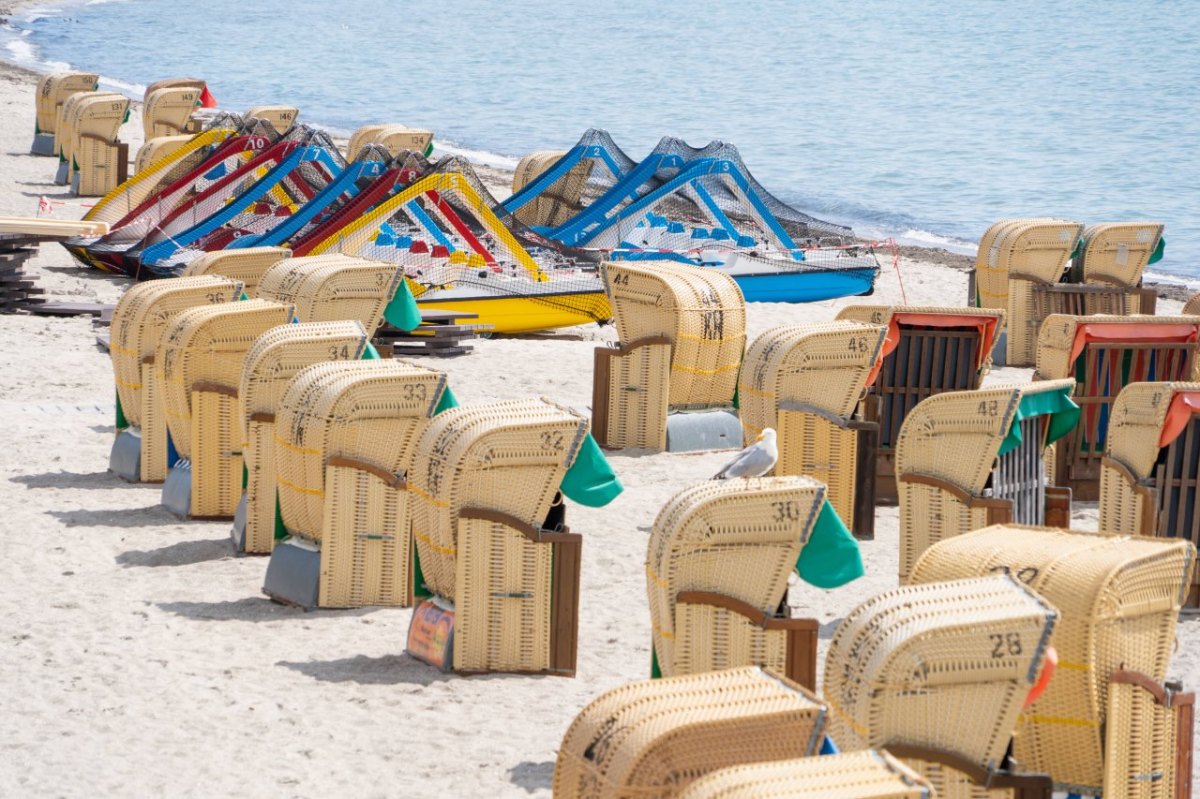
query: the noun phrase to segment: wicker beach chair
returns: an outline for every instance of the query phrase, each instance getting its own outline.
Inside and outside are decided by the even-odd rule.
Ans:
[[[192,114],[200,104],[200,94],[204,87],[202,82],[200,87],[188,86],[162,87],[150,92],[146,95],[142,111],[144,140],[148,141],[156,137],[196,133],[199,129],[199,125],[191,120]]]
[[[1094,500],[1099,497],[1099,477],[1113,404],[1124,386],[1137,382],[1200,381],[1200,318],[1180,316],[1079,316],[1053,315],[1046,319],[1038,338],[1036,377],[1042,379],[1075,378],[1074,400],[1084,410],[1079,425],[1055,447],[1053,483],[1070,488],[1077,499]]]
[[[171,78],[161,79],[148,84],[143,94],[143,102],[146,102],[153,93],[161,89],[170,88],[183,88],[192,89],[197,92],[197,98],[206,86],[206,82],[202,79],[190,77],[177,77]]]
[[[418,436],[447,394],[445,374],[404,361],[371,360],[316,364],[299,372],[287,387],[278,405],[275,424],[276,474],[281,525],[292,538],[274,548],[264,591],[279,601],[319,607],[406,606],[412,603],[414,575],[410,518],[412,499],[406,484]],[[284,591],[290,586],[288,570],[311,571],[317,576],[300,591]],[[297,562],[305,557],[299,546],[309,550],[309,567]]]
[[[403,125],[394,124],[382,126],[370,139],[363,142],[359,149],[367,144],[373,144],[384,149],[394,157],[403,151],[417,153],[427,157],[432,151],[433,132],[428,130],[410,128]],[[359,151],[354,151],[353,157],[357,157]]]
[[[399,264],[335,254],[282,259],[263,274],[256,291],[257,298],[295,305],[297,319],[307,322],[330,321],[352,319],[360,322],[369,335],[373,334],[383,322],[385,308],[397,292],[402,290],[403,270]]]
[[[393,126],[386,123],[375,123],[362,126],[353,131],[349,139],[344,153],[348,162],[356,159],[364,146],[373,142],[375,137],[384,130]]]
[[[1001,219],[986,230],[980,241],[973,278],[975,293],[970,303],[987,308],[1010,309],[1010,281],[1012,271],[1061,276],[1066,269],[1084,228],[1080,223],[1046,217]]]
[[[553,776],[553,795],[558,799],[660,799],[676,797],[693,782],[713,772],[735,766],[786,761],[815,754],[822,736],[827,709],[817,697],[785,678],[756,666],[634,683],[602,693],[577,715],[563,738]]]
[[[873,538],[876,423],[854,418],[860,401],[874,381],[888,330],[886,325],[844,321],[782,326],[768,330],[750,345],[741,368],[737,390],[745,439],[750,443],[764,428],[774,428],[778,435],[779,458],[774,473],[813,476],[828,485],[830,502],[847,525],[861,538]]]
[[[113,311],[109,352],[112,361],[118,401],[117,436],[110,458],[110,470],[131,481],[160,482],[164,480],[171,465],[168,461],[167,426],[161,388],[155,379],[155,358],[158,346],[168,328],[179,313],[194,307],[232,302],[240,298],[244,286],[237,280],[212,276],[148,282],[131,286],[122,296]]]
[[[220,250],[201,254],[189,262],[180,276],[217,275],[229,277],[243,282],[247,296],[256,297],[260,283],[266,271],[291,255],[290,250],[282,247],[250,247],[236,250]]]
[[[621,345],[596,349],[594,365],[593,414],[596,437],[602,446],[671,449],[667,414],[704,411],[732,410],[739,369],[746,343],[745,303],[734,280],[722,272],[669,262],[606,262],[602,271]],[[714,439],[707,448],[721,445]]]
[[[296,122],[300,112],[298,108],[284,105],[266,105],[251,107],[247,112],[246,117],[254,119],[263,120],[271,124],[280,135],[286,134]]]
[[[64,106],[64,124],[69,137],[65,153],[66,163],[65,184],[69,185],[76,196],[103,196],[126,179],[128,167],[128,145],[117,140],[118,133],[129,112],[130,100],[120,95],[105,93],[79,93],[71,97]]]
[[[155,162],[172,154],[185,146],[193,140],[194,136],[189,134],[183,135],[166,135],[147,140],[143,144],[138,150],[134,158],[134,177]]]
[[[1135,291],[1141,286],[1144,270],[1156,255],[1161,257],[1163,224],[1155,222],[1126,222],[1122,223],[1099,223],[1088,226],[1083,233],[1084,244],[1078,263],[1083,282],[1090,284],[1105,284],[1132,292],[1128,313],[1153,313],[1153,309],[1142,309],[1139,302],[1140,294]]]
[[[285,390],[296,375],[306,367],[322,362],[356,360],[362,357],[370,341],[361,324],[355,321],[287,324],[266,331],[247,352],[241,375],[238,394],[239,413],[245,437],[241,447],[246,471],[245,493],[236,515],[233,535],[236,548],[249,554],[270,554],[275,543],[277,496],[276,463],[276,415]]]
[[[668,502],[658,514],[648,541],[646,569],[656,671],[664,677],[759,664],[815,691],[817,620],[788,618],[785,604],[789,578],[825,504],[825,486],[805,477],[771,477],[732,481],[711,481],[683,490]]]
[[[990,369],[992,350],[1004,326],[1004,310],[982,308],[854,305],[842,309],[836,319],[887,325],[881,365],[862,405],[862,419],[879,424],[876,470],[875,502],[894,503],[898,501],[895,479],[895,447],[903,421],[916,404],[927,397],[948,391],[977,389]]]
[[[98,74],[82,72],[58,72],[42,76],[38,81],[36,99],[35,135],[31,150],[34,155],[51,156],[56,155],[58,151],[55,141],[57,128],[58,112],[68,97],[75,93],[94,91],[98,84]]]
[[[550,227],[561,225],[583,210],[582,194],[596,163],[590,159],[582,159],[536,198],[518,209],[515,214],[518,220],[529,227],[545,226]],[[542,174],[565,155],[567,151],[539,151],[525,156],[519,162],[513,177],[512,189],[515,194]]]
[[[1051,774],[1057,790],[1110,797],[1173,797],[1178,774],[1171,741],[1180,739],[1167,712],[1156,719],[1113,706],[1130,698],[1124,688],[1114,692],[1110,685],[1122,670],[1142,674],[1144,684],[1162,691],[1175,641],[1176,620],[1195,566],[1196,551],[1191,542],[1000,525],[945,540],[927,550],[912,570],[913,583],[929,583],[1004,572],[1014,575],[1058,609],[1060,615],[1053,639],[1060,663],[1044,692],[1023,712],[1014,737],[1014,757],[1028,769]],[[1136,773],[1109,771],[1115,758],[1140,764]],[[1130,783],[1142,784],[1130,793]]]
[[[586,442],[588,421],[572,411],[542,399],[470,404],[447,410],[430,421],[417,444],[408,484],[411,497],[412,529],[426,589],[454,608],[452,666],[458,672],[505,671],[574,675],[579,563],[582,537],[567,530],[560,489]]]
[[[1197,493],[1200,482],[1200,383],[1134,383],[1124,388],[1113,405],[1100,477],[1099,530],[1121,534],[1183,538],[1200,547],[1200,498]],[[1200,608],[1200,574],[1196,574],[1184,605],[1192,609]]]
[[[677,799],[832,799],[933,799],[935,794],[929,782],[902,762],[884,751],[866,750],[859,752],[847,753],[730,767],[713,772],[693,782],[677,795]]]
[[[1020,787],[1028,778],[1005,774],[1005,756],[1027,695],[1038,682],[1058,614],[1055,608],[1012,576],[998,575],[902,587],[869,599],[846,616],[831,639],[825,662],[823,692],[831,710],[829,734],[841,751],[880,747],[903,759],[932,783],[939,795],[961,795],[966,785],[997,788]]]
[[[219,305],[194,308],[179,313],[166,331],[155,356],[155,374],[162,391],[171,441],[184,463],[174,463],[163,486],[163,504],[180,517],[232,519],[241,496],[243,467],[240,445],[245,438],[237,405],[240,377],[246,353],[263,332],[293,320],[292,306],[260,300],[250,300]]]
[[[997,522],[1069,525],[1071,490],[1048,484],[1043,456],[1047,445],[1067,435],[1079,419],[1080,409],[1070,400],[1074,381],[1067,379],[960,392],[946,392],[927,399],[910,412],[901,430],[896,449],[896,476],[899,494],[900,536],[899,574],[901,583],[907,582],[913,564],[929,545]]]

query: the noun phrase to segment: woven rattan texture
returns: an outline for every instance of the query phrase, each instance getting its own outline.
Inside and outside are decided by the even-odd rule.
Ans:
[[[257,296],[258,286],[265,272],[280,261],[290,256],[290,251],[281,247],[255,247],[233,250],[225,250],[203,253],[188,263],[181,276],[212,275],[224,276],[243,282],[246,295],[252,297]]]
[[[720,770],[697,780],[677,795],[679,799],[826,799],[931,799],[934,795],[930,784],[905,764],[882,751],[866,751],[732,767]]]

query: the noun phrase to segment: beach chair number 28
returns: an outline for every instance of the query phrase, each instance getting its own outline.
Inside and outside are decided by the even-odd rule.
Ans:
[[[1006,656],[1018,656],[1022,654],[1022,647],[1019,633],[1007,633],[1005,634],[989,634],[989,640],[993,643],[994,647],[991,656],[994,659],[1000,659]]]

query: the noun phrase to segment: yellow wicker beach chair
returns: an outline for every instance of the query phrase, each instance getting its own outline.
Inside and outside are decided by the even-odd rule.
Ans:
[[[1069,379],[959,392],[947,392],[926,399],[909,412],[896,445],[896,476],[899,494],[900,536],[899,574],[901,583],[907,582],[913,564],[923,551],[938,541],[999,522],[1068,525],[1070,516],[1071,491],[1047,483],[1043,454],[1047,445],[1067,435],[1077,422],[1081,411],[1070,399],[1074,381]]]
[[[155,358],[158,346],[170,325],[179,313],[194,307],[232,302],[240,298],[244,287],[236,280],[212,276],[145,282],[132,286],[122,295],[113,312],[109,353],[112,360],[118,402],[117,435],[110,456],[110,470],[129,481],[160,482],[165,479],[169,468],[166,416],[162,400],[162,391],[155,378]]]
[[[204,253],[189,262],[183,271],[181,276],[220,275],[239,280],[244,284],[246,294],[250,297],[256,297],[259,285],[266,271],[291,255],[291,251],[282,247],[251,247],[234,250],[222,250]]]
[[[114,103],[124,102],[127,98],[112,92],[92,91],[74,93],[67,97],[56,113],[56,138],[55,145],[59,159],[59,165],[55,177],[55,182],[60,185],[70,185],[75,171],[75,162],[73,151],[78,142],[76,128],[80,115],[80,108],[88,103],[101,98],[108,98]]]
[[[138,150],[134,160],[134,175],[140,173],[153,163],[174,153],[185,146],[195,138],[190,134],[184,135],[166,135],[147,140]]]
[[[570,410],[541,399],[467,405],[452,409],[434,418],[421,434],[409,479],[412,507],[412,527],[426,589],[454,606],[453,669],[460,672],[516,671],[574,675],[580,536],[566,530],[560,488],[588,435],[588,421]]]
[[[247,118],[263,120],[271,124],[280,135],[286,134],[296,122],[300,112],[298,108],[284,105],[264,105],[250,108],[246,113]]]
[[[555,799],[670,799],[707,774],[735,766],[786,761],[815,754],[822,735],[827,710],[818,698],[784,677],[757,667],[743,668],[634,683],[605,692],[582,710],[569,727],[560,746],[552,783]]]
[[[250,554],[271,554],[276,535],[277,482],[276,477],[276,415],[285,390],[295,376],[306,367],[322,362],[356,360],[362,357],[370,342],[360,323],[353,321],[337,322],[286,324],[267,331],[255,342],[246,355],[238,391],[238,410],[246,437],[241,446],[246,470],[245,492],[237,510],[232,534],[236,550]]]
[[[932,799],[935,795],[929,782],[902,762],[884,751],[867,750],[860,752],[838,754],[724,768],[695,781],[676,795],[678,799],[815,799]]]
[[[159,88],[146,95],[142,111],[144,140],[148,141],[156,137],[197,133],[200,126],[191,120],[192,114],[200,104],[201,87],[184,87],[180,86]]]
[[[927,397],[947,391],[977,389],[990,369],[992,350],[1004,327],[1004,310],[982,308],[854,305],[841,309],[836,319],[886,325],[888,329],[878,373],[861,408],[863,420],[879,424],[875,494],[875,503],[896,503],[898,499],[895,477],[895,445],[904,419],[916,404]]]
[[[1095,500],[1099,495],[1099,477],[1112,405],[1123,388],[1130,383],[1152,381],[1163,382],[1200,380],[1200,318],[1181,316],[1081,316],[1053,315],[1045,320],[1038,339],[1036,378],[1047,379],[1073,377],[1076,382],[1074,398],[1084,411],[1078,426],[1055,447],[1053,483],[1071,488],[1076,499]]]
[[[292,306],[260,300],[250,300],[220,305],[192,308],[177,315],[167,330],[155,356],[155,374],[162,391],[171,439],[182,461],[173,465],[163,486],[163,504],[178,517],[232,519],[241,495],[243,467],[240,445],[245,438],[237,405],[239,382],[246,353],[263,332],[293,320]]]
[[[373,334],[383,322],[384,311],[403,279],[403,268],[397,264],[334,254],[294,258],[279,261],[263,274],[256,291],[257,298],[295,305],[297,319],[306,322],[330,321],[352,319],[360,322],[369,335]]]
[[[98,84],[98,74],[82,72],[58,72],[42,76],[38,82],[36,100],[35,136],[31,151],[34,155],[53,156],[58,152],[55,141],[58,112],[68,97],[76,93],[94,91]]]
[[[200,92],[202,92],[206,86],[206,82],[202,79],[190,77],[179,77],[173,78],[161,79],[148,84],[143,95],[143,102],[147,102],[151,94],[161,89],[170,88],[186,88],[195,90],[198,98]]]
[[[515,212],[517,219],[527,226],[556,226],[562,224],[584,209],[581,200],[583,191],[592,173],[594,162],[590,159],[583,159],[535,199],[527,203]],[[514,172],[512,188],[514,194],[536,179],[567,153],[565,151],[540,151],[524,156]]]
[[[403,361],[368,360],[317,364],[300,371],[288,385],[279,402],[275,425],[275,463],[281,526],[292,537],[274,547],[263,591],[278,601],[309,607],[409,606],[412,601],[414,576],[410,514],[411,498],[405,481],[414,457],[415,442],[429,419],[450,397],[443,373]]]
[[[938,795],[989,795],[958,793],[966,785],[1001,788],[1013,778],[1003,773],[1006,753],[1026,697],[1038,682],[1058,614],[1054,607],[1011,576],[998,575],[901,587],[868,600],[846,616],[831,640],[825,663],[823,694],[831,709],[829,735],[841,751],[880,747],[903,759],[933,784]]]
[[[422,155],[427,155],[433,147],[433,131],[427,131],[401,125],[384,125],[382,130],[375,134],[372,140],[363,144],[373,144],[389,152],[393,157],[403,151],[418,152]]]
[[[1079,223],[1045,217],[1001,220],[985,231],[979,245],[974,276],[976,296],[971,299],[980,307],[1010,309],[1011,272],[1060,276],[1066,269],[1083,231],[1083,226]]]
[[[888,330],[886,325],[844,321],[775,327],[758,337],[747,350],[738,381],[738,396],[745,439],[748,444],[765,428],[774,428],[778,435],[779,460],[773,473],[814,476],[829,487],[829,499],[845,523],[861,538],[874,537],[874,462],[878,424],[854,418],[859,403],[874,380]]]
[[[1183,538],[1200,547],[1200,504],[1196,489],[1200,483],[1200,383],[1134,383],[1124,388],[1113,405],[1100,475],[1100,503],[1099,530],[1121,534]],[[1200,582],[1199,578],[1190,586],[1185,605],[1193,609],[1200,607]]]
[[[129,99],[118,94],[77,94],[71,98],[75,102],[70,120],[66,123],[70,132],[70,147],[67,155],[69,182],[72,192],[78,196],[103,196],[126,179],[128,170],[128,145],[117,140],[119,129],[127,117],[130,105]]]
[[[802,476],[728,481],[710,481],[681,491],[662,508],[652,528],[647,550],[646,574],[653,635],[654,675],[674,676],[752,664],[767,667],[812,690],[816,688],[816,620],[788,618],[785,605],[788,581],[825,505],[825,486]]]
[[[674,262],[608,262],[601,267],[621,343],[617,348],[600,348],[595,351],[593,413],[597,440],[604,446],[679,450],[737,446],[741,428],[731,414],[739,368],[746,345],[745,303],[734,280],[721,272]]]
[[[356,159],[364,146],[373,142],[376,135],[388,128],[393,126],[386,123],[376,123],[362,126],[353,131],[348,141],[345,153],[346,159],[350,161]]]
[[[1101,223],[1088,226],[1083,233],[1084,244],[1080,260],[1083,282],[1091,284],[1105,284],[1133,291],[1141,286],[1144,270],[1162,243],[1163,224],[1155,222],[1127,222],[1123,223]],[[1142,313],[1153,312],[1139,309],[1134,302],[1129,313]]]
[[[1120,710],[1114,716],[1113,703],[1129,699],[1109,687],[1120,669],[1143,674],[1147,683],[1162,688],[1174,646],[1176,620],[1195,566],[1196,550],[1190,542],[1176,539],[1155,539],[1014,526],[998,525],[942,541],[925,552],[912,571],[913,583],[929,583],[1004,572],[1014,575],[1057,608],[1060,614],[1053,642],[1059,658],[1058,668],[1044,691],[1019,718],[1014,739],[1014,757],[1024,768],[1051,774],[1057,790],[1111,797],[1173,797],[1177,775],[1170,741],[1177,738],[1165,713],[1156,721]],[[1117,752],[1123,762],[1139,762],[1139,772],[1105,775]],[[1129,782],[1142,782],[1140,790],[1127,792]],[[960,602],[960,609],[973,607],[969,602]]]

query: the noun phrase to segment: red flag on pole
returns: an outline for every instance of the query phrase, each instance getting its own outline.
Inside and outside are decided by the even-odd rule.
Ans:
[[[204,108],[215,108],[218,104],[216,99],[207,86],[206,84],[200,95],[200,106]]]

